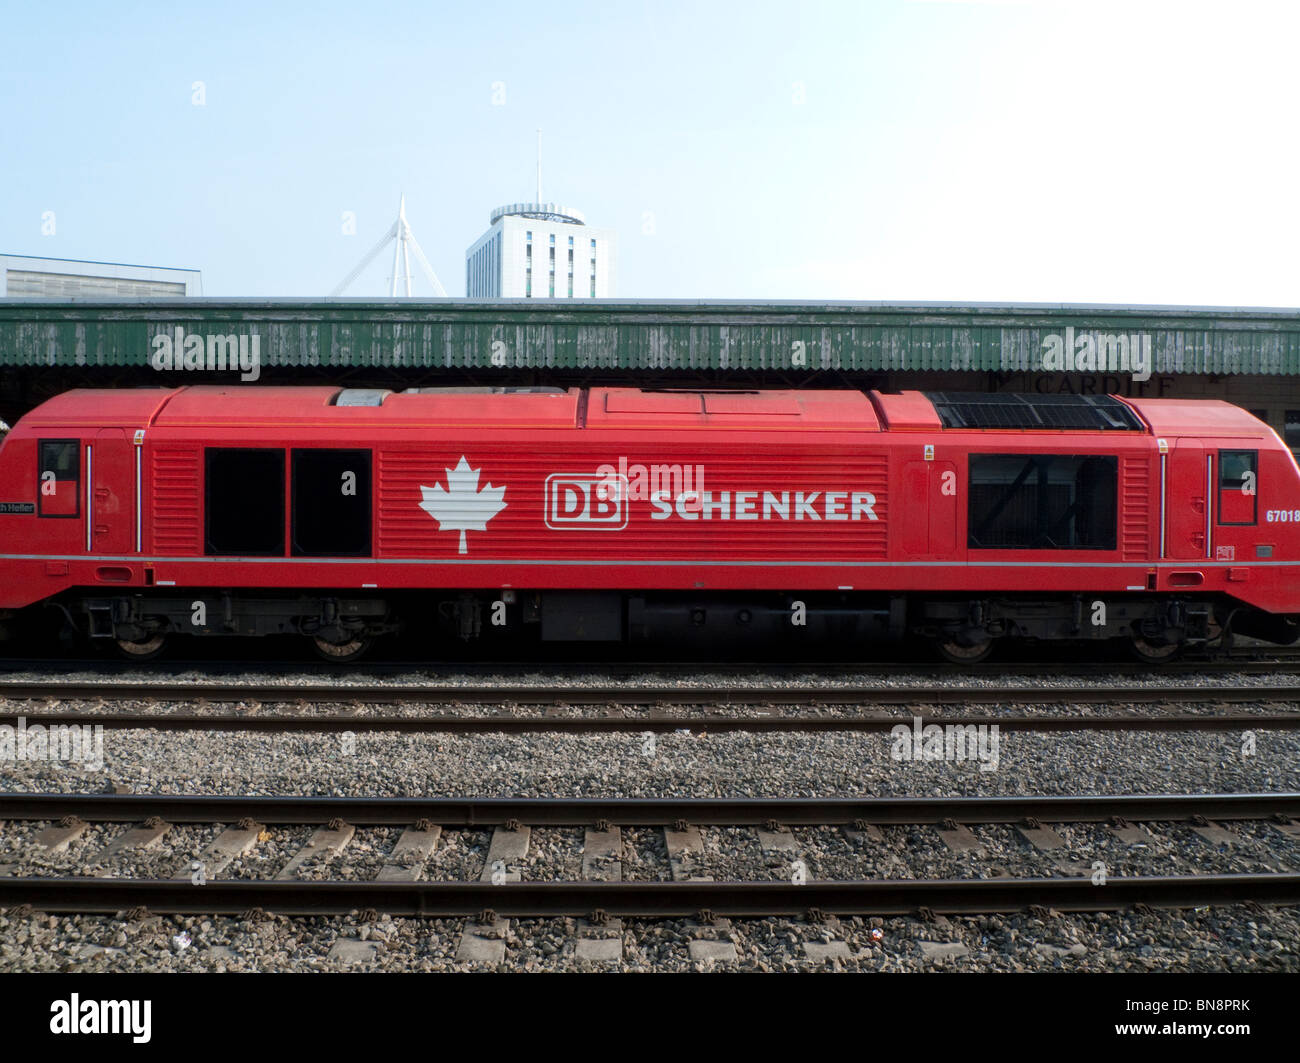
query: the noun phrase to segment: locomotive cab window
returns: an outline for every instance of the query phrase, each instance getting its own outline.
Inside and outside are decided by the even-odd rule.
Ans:
[[[241,449],[208,449],[205,453],[205,554],[211,555],[260,556],[284,556],[284,451],[277,449]]]
[[[80,516],[80,471],[79,442],[75,440],[39,440],[38,455],[38,516],[45,517],[74,518]]]
[[[980,549],[1053,549],[1114,550],[1116,546],[1117,516],[1117,457],[1102,455],[1022,454],[971,454],[969,461],[968,547]]]
[[[368,556],[371,552],[371,454],[368,450],[296,449],[292,451],[292,552],[294,556]]]
[[[1219,455],[1218,510],[1218,523],[1222,525],[1253,525],[1257,523],[1256,508],[1258,481],[1258,452],[1254,450],[1220,450]]]

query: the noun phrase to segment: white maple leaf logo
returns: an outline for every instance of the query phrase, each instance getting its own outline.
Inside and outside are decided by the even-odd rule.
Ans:
[[[460,530],[459,554],[467,554],[467,530],[486,530],[487,522],[505,508],[504,500],[505,486],[493,487],[489,482],[481,490],[477,487],[482,469],[472,469],[463,455],[454,469],[446,469],[447,486],[420,487],[423,497],[420,507],[439,522],[439,530]]]

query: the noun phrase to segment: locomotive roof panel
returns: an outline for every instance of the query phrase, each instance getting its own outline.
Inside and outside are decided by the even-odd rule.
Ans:
[[[490,427],[572,428],[579,424],[585,397],[587,427],[668,429],[698,426],[803,430],[815,428],[878,433],[882,428],[871,399],[861,391],[754,391],[648,390],[619,388],[557,389],[422,388],[404,392],[375,392],[363,397],[341,388],[230,385],[162,389],[80,390],[54,398],[33,412],[34,423],[147,425],[163,428],[257,425],[261,427],[307,425],[395,427],[457,424]]]
[[[66,426],[119,427],[139,427],[149,423],[156,413],[179,390],[166,388],[137,388],[112,390],[82,389],[70,390],[51,398],[24,416],[22,423],[26,426],[60,425]]]
[[[378,393],[373,402],[350,406],[347,390],[335,387],[188,387],[177,393],[156,421],[162,427],[257,424],[266,425],[327,424],[338,426],[371,426],[384,427],[482,423],[544,427],[571,427],[575,424],[579,393],[576,389],[540,392],[521,389],[517,394],[487,389],[420,389],[409,392]]]
[[[1221,400],[1121,399],[1113,396],[1031,395],[811,390],[712,391],[695,389],[570,388],[425,388],[402,392],[375,391],[364,396],[336,387],[233,386],[77,390],[50,399],[23,418],[23,426],[200,428],[210,426],[394,428],[451,425],[510,428],[675,429],[697,427],[803,431],[823,429],[853,432],[965,430],[986,431],[1126,432],[1173,436],[1258,436],[1268,428],[1245,410]]]
[[[571,428],[576,426],[581,392],[577,389],[559,390],[554,392],[506,391],[483,393],[423,389],[418,393],[395,393],[385,400],[382,411],[372,418],[376,424],[389,424],[396,420],[403,423],[485,425],[508,427]]]
[[[1221,400],[1161,399],[1157,400],[1129,399],[1125,401],[1134,408],[1150,426],[1154,435],[1255,436],[1272,431],[1265,424],[1242,408]]]
[[[931,431],[940,429],[942,425],[933,403],[924,393],[917,391],[905,391],[897,393],[887,393],[872,391],[870,395],[889,431]]]
[[[228,387],[216,386],[193,386],[180,389],[161,411],[156,423],[160,426],[198,424],[257,422],[285,422],[309,418],[317,420],[329,410],[331,401],[340,389],[328,387],[250,387],[233,385]]]
[[[812,427],[877,432],[882,429],[874,407],[866,393],[849,390],[801,390],[713,391],[694,389],[649,390],[593,387],[585,421],[588,427],[628,427],[677,428],[699,425],[731,428],[752,427],[801,430]]]

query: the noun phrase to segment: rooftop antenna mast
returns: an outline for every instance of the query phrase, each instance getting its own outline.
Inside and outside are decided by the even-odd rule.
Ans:
[[[400,200],[398,218],[380,241],[330,294],[334,297],[341,295],[387,246],[391,240],[394,244],[390,296],[398,296],[399,279],[403,284],[405,297],[412,297],[412,277],[410,257],[413,252],[435,296],[445,297],[446,293],[412,231],[405,216],[405,199],[403,194]]]
[[[542,203],[542,173],[541,150],[541,130],[537,129],[537,186],[536,203]]]

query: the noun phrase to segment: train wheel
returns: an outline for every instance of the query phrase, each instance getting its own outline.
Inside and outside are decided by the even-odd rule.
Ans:
[[[1144,663],[1157,664],[1164,663],[1176,657],[1182,646],[1177,643],[1158,643],[1152,642],[1138,635],[1133,635],[1130,639],[1128,644],[1130,653],[1138,660]]]
[[[965,646],[954,640],[941,640],[936,643],[936,648],[940,656],[949,663],[960,664],[971,664],[978,663],[984,660],[991,654],[993,647],[993,639],[986,639],[971,646]]]
[[[367,652],[371,644],[371,640],[366,638],[357,638],[345,643],[332,643],[315,636],[312,641],[316,652],[322,659],[334,663],[347,663],[358,659]]]
[[[165,643],[165,637],[161,634],[156,634],[152,638],[139,642],[122,639],[115,640],[115,646],[119,654],[124,658],[135,661],[146,661],[157,657],[163,650]]]

